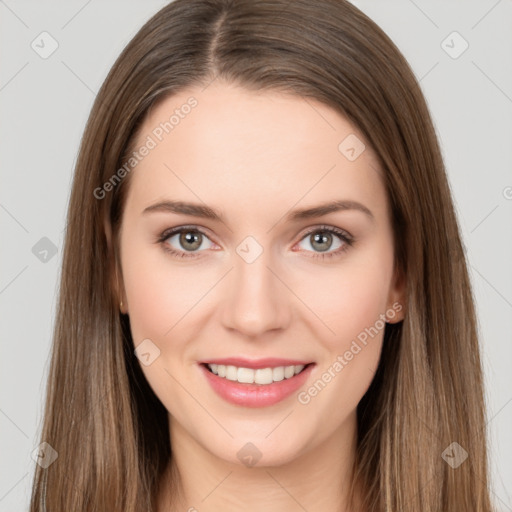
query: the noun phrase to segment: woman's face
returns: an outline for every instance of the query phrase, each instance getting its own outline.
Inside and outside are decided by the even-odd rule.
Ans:
[[[378,364],[386,321],[397,322],[403,318],[403,283],[395,279],[392,229],[385,190],[377,159],[354,126],[333,110],[314,100],[278,93],[258,93],[215,82],[204,90],[193,88],[165,100],[150,113],[138,136],[120,237],[123,309],[129,316],[134,345],[149,384],[169,412],[171,428],[219,458],[240,464],[278,465],[291,461],[332,437],[353,430],[357,405],[369,386]],[[316,208],[337,202],[339,207],[315,212]],[[209,370],[204,363],[218,364]]]

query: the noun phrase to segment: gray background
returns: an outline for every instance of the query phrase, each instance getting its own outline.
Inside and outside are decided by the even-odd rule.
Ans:
[[[1,45],[0,92],[1,123],[0,128],[1,157],[0,222],[1,229],[0,296],[2,341],[0,403],[0,511],[26,510],[34,465],[31,454],[38,444],[60,265],[66,207],[80,138],[96,92],[119,53],[144,22],[167,2],[161,1],[32,1],[0,0]],[[397,44],[411,64],[429,103],[441,144],[464,237],[479,316],[488,405],[488,422],[494,498],[498,510],[512,511],[512,269],[512,170],[512,0],[467,2],[399,1],[353,1],[356,5],[377,22]],[[30,46],[34,40],[42,53],[41,36],[45,38],[44,51],[51,49],[51,40],[39,35],[46,30],[59,45],[53,54],[44,59]],[[452,32],[457,31],[470,46],[459,56],[465,42]]]

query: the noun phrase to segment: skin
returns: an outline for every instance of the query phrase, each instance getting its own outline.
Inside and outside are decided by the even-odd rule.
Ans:
[[[365,141],[356,128],[336,111],[314,100],[276,92],[254,92],[216,81],[205,89],[193,88],[167,99],[150,112],[138,135],[138,145],[193,94],[199,104],[134,168],[123,214],[120,241],[122,310],[129,315],[134,346],[149,338],[161,352],[149,366],[141,366],[151,387],[169,412],[170,438],[174,456],[169,467],[179,472],[181,494],[172,498],[167,480],[162,481],[158,512],[179,511],[347,511],[346,498],[349,472],[355,455],[357,405],[368,388],[379,362],[384,330],[380,329],[325,387],[306,404],[299,403],[296,392],[276,405],[258,408],[236,406],[224,401],[212,390],[198,367],[198,361],[228,356],[297,358],[317,363],[302,390],[308,390],[349,348],[358,335],[392,310],[391,323],[404,319],[404,283],[394,271],[393,235],[386,192],[377,159],[369,146],[352,162],[337,147],[350,133]],[[222,212],[225,222],[169,212],[142,213],[145,208],[166,198],[205,204]],[[291,223],[285,216],[295,209],[315,206],[336,199],[357,201],[372,211],[373,219],[358,210],[343,210]],[[323,245],[315,245],[310,229],[323,226],[342,228],[356,239],[352,246],[332,258],[321,260],[322,248],[331,253],[346,244],[335,235]],[[195,252],[175,235],[160,243],[156,240],[165,229],[189,225],[206,233],[200,248]],[[264,251],[249,265],[235,250],[247,236],[252,236]],[[249,441],[257,447],[262,457],[254,467],[246,467],[236,455]],[[176,258],[163,249],[166,245],[194,257]]]

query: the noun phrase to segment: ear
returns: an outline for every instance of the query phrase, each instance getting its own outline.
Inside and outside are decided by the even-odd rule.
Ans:
[[[115,307],[119,308],[122,314],[126,314],[128,310],[127,307],[127,300],[124,288],[122,274],[118,252],[116,249],[110,222],[104,219],[104,231],[107,243],[108,251],[108,264],[110,280],[110,289],[112,292],[112,299]]]
[[[386,314],[387,320],[386,318],[387,323],[398,323],[404,319],[406,310],[406,279],[404,274],[400,269],[396,268],[394,274],[393,280],[389,292]]]

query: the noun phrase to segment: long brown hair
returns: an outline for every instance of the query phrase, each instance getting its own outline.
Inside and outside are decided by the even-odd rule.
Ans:
[[[36,467],[30,511],[155,511],[160,479],[171,456],[167,412],[148,385],[135,358],[128,317],[119,314],[117,236],[130,173],[99,197],[98,192],[125,163],[147,111],[165,97],[192,86],[205,86],[217,79],[253,90],[279,91],[317,100],[335,109],[358,128],[379,157],[390,202],[395,241],[396,266],[407,280],[407,312],[403,322],[386,326],[380,364],[372,384],[358,406],[358,439],[354,478],[362,488],[365,511],[490,512],[482,375],[474,303],[449,186],[434,127],[417,80],[399,50],[373,21],[346,0],[177,0],[164,7],[143,26],[116,61],[97,96],[80,147],[69,205],[57,315],[41,439],[58,452],[58,459],[47,468]],[[455,449],[467,451],[469,457],[456,468],[446,461]]]

